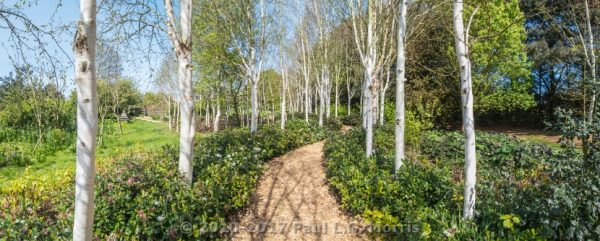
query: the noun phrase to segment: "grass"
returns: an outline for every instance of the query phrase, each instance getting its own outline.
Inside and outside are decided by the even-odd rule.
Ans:
[[[98,146],[96,152],[97,159],[99,161],[137,152],[159,150],[163,146],[167,144],[175,145],[178,141],[178,134],[169,130],[165,124],[136,119],[129,123],[123,123],[123,134],[121,135],[115,126],[114,133],[105,136],[102,146]],[[68,149],[58,151],[47,158],[47,161],[40,163],[35,163],[27,167],[10,167],[0,168],[0,187],[7,185],[12,181],[24,175],[40,176],[45,175],[53,175],[60,171],[69,170],[74,170],[75,166],[75,155],[74,150]]]

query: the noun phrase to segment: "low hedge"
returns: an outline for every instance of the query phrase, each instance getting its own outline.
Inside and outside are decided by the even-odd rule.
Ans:
[[[325,143],[325,152],[328,178],[334,190],[339,195],[343,209],[362,217],[376,225],[401,225],[397,232],[373,233],[380,238],[390,239],[475,240],[488,240],[589,239],[598,233],[598,216],[599,204],[594,202],[599,198],[591,198],[591,190],[598,190],[597,182],[600,178],[588,177],[584,183],[574,178],[573,172],[579,164],[579,155],[567,150],[554,150],[544,145],[520,141],[505,135],[477,132],[478,176],[476,213],[474,222],[462,222],[462,186],[464,158],[462,133],[456,132],[433,131],[424,133],[418,148],[410,148],[419,151],[413,160],[407,160],[396,178],[393,174],[394,152],[394,139],[392,126],[378,128],[375,132],[373,158],[365,158],[364,145],[364,131],[357,127],[346,134],[332,138]],[[418,228],[407,233],[406,228],[417,223]],[[575,195],[575,190],[582,194]]]
[[[119,240],[196,240],[221,239],[226,237],[225,227],[229,216],[249,204],[251,195],[262,169],[262,163],[294,148],[323,139],[335,130],[317,127],[299,120],[289,120],[283,132],[277,125],[265,126],[252,135],[245,129],[226,130],[206,137],[198,137],[194,162],[194,182],[191,188],[184,185],[177,170],[177,148],[165,147],[163,152],[152,154],[141,153],[111,161],[102,165],[96,177],[96,201],[94,234],[97,239],[117,238]],[[73,201],[73,171],[60,177],[61,186],[48,186],[42,189],[29,185],[21,185],[0,190],[0,237],[9,240],[67,240],[71,239]],[[65,184],[71,188],[63,188]]]

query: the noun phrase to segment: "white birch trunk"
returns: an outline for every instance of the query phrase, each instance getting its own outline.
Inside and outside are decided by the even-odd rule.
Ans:
[[[365,92],[365,106],[364,104],[365,112],[365,118],[366,140],[366,155],[367,157],[371,157],[373,152],[373,106],[371,92],[368,87]],[[370,87],[372,79],[371,75],[368,75],[367,78],[370,79],[368,84]]]
[[[173,129],[172,116],[171,98],[169,95],[167,98],[168,102],[167,100],[168,108],[168,122],[169,130],[172,130]]]
[[[384,114],[385,96],[385,90],[384,88],[380,88],[380,92],[379,97],[380,95],[379,102],[379,106],[378,110],[379,118],[378,116],[379,125],[384,125]]]
[[[397,54],[396,77],[396,91],[395,102],[396,100],[395,115],[395,172],[396,174],[403,164],[403,160],[405,157],[405,145],[404,143],[405,139],[404,135],[405,123],[405,102],[404,97],[405,69],[405,45],[407,25],[406,18],[408,6],[410,0],[402,0],[400,7],[400,12],[398,22]]]
[[[463,5],[462,0],[453,0],[453,15],[455,42],[455,48],[460,70],[461,88],[461,96],[463,119],[463,125],[465,140],[465,172],[465,184],[464,188],[463,219],[473,219],[474,210],[476,195],[475,187],[476,181],[476,154],[473,103],[472,83],[471,74],[471,65],[468,50],[468,37],[465,32],[463,20]]]
[[[252,83],[251,90],[251,112],[252,110],[251,117],[251,128],[250,126],[251,133],[253,133],[257,131],[258,123],[258,80],[252,80],[251,83]]]
[[[303,63],[304,85],[304,106],[305,122],[308,123],[309,121],[310,104],[309,87],[309,78],[310,78],[308,58],[306,56],[306,47],[304,43],[304,40],[302,40],[302,53]]]
[[[318,122],[319,126],[323,126],[324,121],[324,117],[326,109],[326,99],[327,101],[325,94],[326,83],[328,76],[327,71],[324,67],[321,72],[321,80],[319,84],[318,82],[319,112],[319,118]]]
[[[213,124],[213,132],[218,132],[219,130],[219,123],[221,115],[220,106],[220,102],[217,96],[217,100],[216,111],[215,116]]]
[[[369,0],[368,11],[367,36],[367,48],[365,72],[367,76],[365,88],[366,126],[366,156],[371,157],[373,153],[373,145],[374,107],[377,102],[373,103],[374,98],[377,93],[375,66],[377,57],[376,54],[376,46],[377,40],[375,34],[375,26],[376,16],[373,2]]]
[[[351,91],[351,85],[349,77],[348,76],[346,80],[347,94],[347,116],[350,116],[351,112],[351,102],[354,92]],[[347,77],[349,74],[347,70],[347,72]]]
[[[585,11],[586,17],[586,22],[588,35],[589,47],[590,57],[588,61],[588,64],[590,67],[592,87],[591,92],[591,97],[590,104],[588,112],[588,124],[592,124],[596,98],[596,59],[594,45],[594,39],[593,34],[590,17],[590,13],[588,4],[588,0],[584,0]]]
[[[336,118],[338,117],[339,95],[339,81],[336,77],[335,88],[335,113],[334,113]]]
[[[366,105],[365,96],[366,98],[366,92],[367,92],[365,87],[366,85],[367,75],[366,72],[363,81],[361,85],[361,92],[360,105],[360,109],[362,120],[362,125],[365,130],[367,128]]]
[[[209,102],[211,102],[207,99],[205,115],[205,124],[206,128],[209,128],[210,124],[209,125],[210,115],[210,106]]]
[[[76,153],[75,201],[73,235],[73,240],[78,241],[91,241],[93,237],[94,203],[95,154],[98,123],[98,98],[97,93],[95,60],[96,54],[96,0],[81,0],[80,5],[80,19],[75,37],[74,48],[76,64],[75,68],[76,70],[75,76],[77,85],[77,130]]]
[[[192,168],[193,152],[193,142],[195,133],[194,122],[194,108],[191,53],[192,47],[191,33],[192,25],[192,0],[180,0],[180,15],[181,35],[177,34],[174,14],[172,0],[165,0],[165,6],[167,11],[168,21],[168,33],[177,55],[179,64],[178,69],[178,74],[180,93],[180,140],[179,171],[183,175],[186,182],[191,186],[193,172]]]
[[[325,116],[328,120],[330,118],[331,112],[331,82],[329,70],[326,66],[326,76],[324,89],[325,107]]]
[[[283,59],[281,59],[282,75],[282,81],[281,100],[281,127],[280,125],[281,130],[285,130],[286,116],[286,94],[288,82],[287,79],[287,73],[286,68],[283,63]]]

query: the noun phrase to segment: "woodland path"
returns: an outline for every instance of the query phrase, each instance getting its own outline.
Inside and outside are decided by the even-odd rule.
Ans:
[[[304,146],[272,160],[268,163],[254,195],[254,204],[240,217],[239,231],[233,236],[233,240],[369,240],[365,236],[359,235],[355,228],[360,223],[346,215],[340,208],[334,196],[330,191],[326,179],[323,154],[323,141]]]

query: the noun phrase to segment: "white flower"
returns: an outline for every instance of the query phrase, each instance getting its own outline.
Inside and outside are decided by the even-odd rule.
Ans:
[[[157,219],[159,222],[164,220],[165,218],[165,217],[161,215],[157,217]]]

